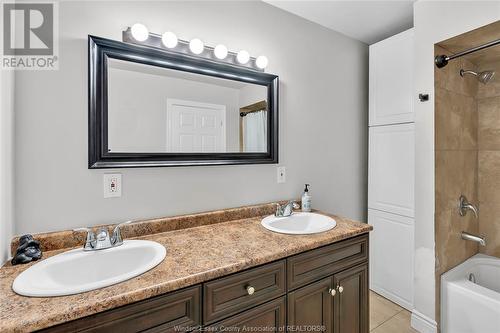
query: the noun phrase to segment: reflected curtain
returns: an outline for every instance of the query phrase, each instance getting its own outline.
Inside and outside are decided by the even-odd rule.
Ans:
[[[243,117],[243,152],[267,152],[267,111],[263,110],[263,111],[248,113]]]

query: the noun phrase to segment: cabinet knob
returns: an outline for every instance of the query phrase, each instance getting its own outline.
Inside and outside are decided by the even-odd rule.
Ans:
[[[339,293],[342,293],[344,289],[342,286],[338,286],[338,289]]]
[[[256,289],[252,286],[247,286],[246,288],[248,295],[250,295],[254,294],[255,290]]]
[[[336,290],[334,288],[330,288],[328,291],[329,293],[332,297],[336,295]]]

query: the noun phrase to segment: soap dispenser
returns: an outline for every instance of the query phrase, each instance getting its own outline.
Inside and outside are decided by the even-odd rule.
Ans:
[[[301,199],[301,203],[302,211],[305,212],[310,212],[311,210],[311,196],[309,193],[309,184],[305,184],[305,188]]]

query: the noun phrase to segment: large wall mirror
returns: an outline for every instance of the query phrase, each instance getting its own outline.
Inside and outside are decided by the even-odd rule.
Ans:
[[[100,168],[235,164],[278,163],[278,76],[267,73],[179,53],[170,52],[160,49],[89,36],[89,168]]]

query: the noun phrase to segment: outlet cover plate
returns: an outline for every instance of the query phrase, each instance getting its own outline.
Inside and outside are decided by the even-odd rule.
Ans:
[[[280,166],[278,167],[277,168],[277,183],[285,183],[286,181],[286,168],[284,166]]]
[[[104,174],[103,177],[103,182],[104,198],[121,197],[122,193],[122,174]]]

